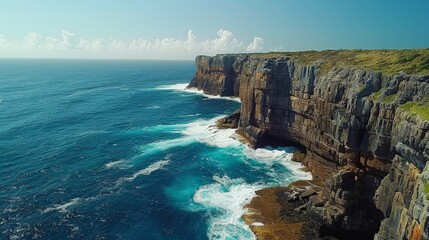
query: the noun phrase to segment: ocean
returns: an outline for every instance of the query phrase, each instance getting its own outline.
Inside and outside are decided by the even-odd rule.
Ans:
[[[240,103],[235,99],[203,95],[200,91],[184,89],[196,70],[193,61],[95,60],[79,60],[1,59],[0,64],[0,239],[255,239],[254,235],[240,217],[246,211],[243,207],[254,195],[256,190],[271,186],[286,185],[293,181],[312,176],[299,170],[300,165],[291,161],[293,147],[251,149],[233,138],[234,129],[215,129],[215,120],[240,108]]]

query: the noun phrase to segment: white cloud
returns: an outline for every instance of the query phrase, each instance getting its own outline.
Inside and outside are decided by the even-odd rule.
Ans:
[[[150,41],[143,39],[139,38],[139,39],[132,40],[129,46],[129,50],[146,50],[146,51],[150,50],[152,45]]]
[[[110,50],[118,51],[122,51],[127,49],[127,44],[125,42],[115,39],[110,39],[108,46]]]
[[[84,39],[80,39],[78,45],[77,43],[76,48],[81,49],[83,49],[93,51],[101,50],[103,47],[103,39],[101,38],[99,38],[92,41],[91,41]]]
[[[188,51],[190,51],[195,47],[193,46],[197,46],[198,40],[197,36],[194,35],[192,30],[189,30],[187,36],[187,38],[185,42],[185,46]]]
[[[56,47],[60,45],[60,43],[59,39],[51,37],[46,37],[46,38],[45,42],[41,45],[40,44],[40,48],[45,49],[52,50],[58,48]]]
[[[212,50],[217,51],[235,51],[242,48],[243,44],[243,43],[235,38],[234,37],[232,33],[227,30],[220,29],[217,33],[218,37],[210,42],[210,46],[214,46]]]
[[[224,29],[219,29],[215,37],[211,39],[201,40],[196,36],[192,30],[188,31],[185,39],[169,37],[170,38],[159,38],[152,40],[141,38],[133,39],[129,41],[113,38],[105,40],[102,38],[90,39],[80,38],[74,33],[62,29],[60,36],[43,36],[34,32],[30,33],[21,41],[9,41],[4,35],[0,35],[0,48],[4,48],[8,50],[12,53],[17,52],[24,54],[30,50],[32,54],[47,55],[51,53],[57,56],[62,56],[66,57],[70,55],[83,57],[88,56],[96,56],[112,58],[119,57],[129,57],[134,58],[149,57],[156,58],[160,57],[171,58],[183,57],[190,58],[198,54],[209,54],[251,51],[253,52],[262,50],[264,41],[259,37],[254,37],[253,41],[248,45],[234,36],[232,32]]]
[[[23,45],[24,48],[31,48],[38,47],[38,45],[42,37],[42,36],[36,33],[32,32],[33,33],[29,33],[25,38]]]
[[[163,39],[156,39],[153,45],[152,46],[153,50],[158,51],[173,51],[182,50],[183,48],[183,44],[182,40],[178,39],[170,38],[165,38]]]
[[[61,44],[63,48],[71,48],[75,47],[74,33],[71,33],[65,30],[62,30],[62,39]]]
[[[62,29],[61,33],[61,37],[59,38],[52,37],[50,36],[46,37],[44,42],[40,45],[39,44],[39,48],[43,49],[58,50],[69,50],[78,48],[82,48],[84,43],[89,43],[89,41],[87,40],[81,39],[80,41],[75,39],[75,34]]]
[[[8,41],[4,35],[0,34],[0,48],[9,48],[11,46],[11,42]]]
[[[132,40],[128,45],[128,50],[151,51],[159,51],[163,52],[167,51],[180,52],[200,52],[207,53],[230,52],[244,51],[243,42],[235,38],[232,33],[227,30],[220,29],[217,33],[217,38],[201,41],[197,37],[190,29],[187,34],[187,38],[183,40],[179,38],[165,38],[161,39],[157,38],[154,42],[141,38]],[[108,47],[112,50],[119,50],[121,51],[125,49],[125,42],[118,48],[118,41],[112,39]]]
[[[263,47],[264,41],[262,38],[258,37],[254,37],[254,39],[252,43],[250,43],[246,49],[248,51],[253,52],[262,51]]]

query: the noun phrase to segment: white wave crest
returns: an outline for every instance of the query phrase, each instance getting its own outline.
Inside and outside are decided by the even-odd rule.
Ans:
[[[283,147],[273,148],[269,147],[263,148],[253,149],[246,147],[243,152],[245,156],[249,158],[257,161],[266,165],[270,168],[276,163],[281,164],[292,172],[294,178],[305,180],[311,180],[312,178],[311,173],[302,170],[303,167],[301,163],[296,162],[292,161],[293,153],[297,150],[292,147]]]
[[[224,116],[220,116],[215,118],[206,120],[200,119],[178,127],[174,125],[160,125],[152,127],[145,130],[170,131],[180,129],[181,136],[177,138],[158,141],[144,145],[139,148],[142,153],[136,157],[141,157],[156,154],[160,152],[165,152],[175,147],[183,147],[198,142],[230,151],[242,156],[243,161],[248,161],[253,169],[266,173],[268,179],[253,183],[247,183],[243,178],[231,179],[227,176],[221,177],[214,175],[213,183],[201,186],[195,190],[185,186],[180,190],[173,193],[184,196],[172,197],[180,207],[188,211],[205,211],[209,214],[208,225],[208,239],[252,239],[256,238],[241,218],[246,211],[244,207],[255,195],[255,191],[266,187],[284,185],[298,179],[311,179],[311,175],[300,171],[301,164],[290,161],[295,148],[269,148],[251,149],[232,137],[235,133],[235,129],[219,129],[215,126],[216,120]],[[152,173],[151,168],[156,169],[160,168],[169,163],[157,163],[139,171],[130,177],[121,180],[123,181],[131,181],[140,175]],[[189,196],[193,196],[190,203]],[[256,223],[258,226],[263,223]]]
[[[125,159],[121,159],[121,160],[109,162],[110,163],[105,164],[105,167],[109,169],[112,168],[118,167],[124,164],[126,160]]]
[[[81,198],[73,198],[73,199],[68,202],[67,202],[63,204],[59,204],[54,207],[48,208],[43,211],[45,212],[56,211],[63,212],[67,212],[67,208],[68,208],[75,205],[80,203],[81,202]]]
[[[208,239],[254,239],[255,237],[248,227],[241,218],[246,211],[244,205],[250,202],[255,195],[255,191],[265,187],[260,184],[248,184],[242,178],[232,179],[226,176],[222,177],[214,176],[213,179],[215,183],[200,187],[196,192],[193,199],[195,202],[215,210],[214,214],[210,214],[208,234]],[[221,212],[221,214],[216,213],[217,212]]]
[[[139,128],[134,128],[127,130],[122,133],[125,135],[140,135],[150,133],[150,134],[155,133],[162,133],[167,132],[176,133],[180,133],[180,132],[188,127],[188,124],[178,124],[166,125],[163,124],[159,125],[151,126]]]
[[[203,95],[203,96],[208,98],[209,99],[221,99],[225,100],[234,101],[240,103],[241,103],[241,102],[240,98],[236,97],[225,97],[218,95],[209,95],[202,93],[201,94],[198,90],[198,93]]]
[[[236,146],[237,147],[241,145],[239,141],[231,137],[235,133],[235,129],[218,129],[216,126],[216,121],[225,116],[221,116],[208,120],[199,120],[189,123],[187,128],[182,131],[183,134],[194,138],[198,141],[204,143],[208,145],[222,148],[227,147],[232,147]]]
[[[182,138],[178,138],[172,139],[159,141],[140,146],[139,149],[141,153],[133,157],[133,161],[141,158],[151,156],[161,152],[164,152],[170,149],[177,147],[182,147],[187,146],[195,142],[195,138],[193,137],[180,137]]]
[[[152,106],[146,107],[146,109],[158,109],[162,107],[158,105],[154,105]]]
[[[181,115],[179,116],[182,117],[196,117],[202,115],[200,113],[196,113],[196,114]]]
[[[210,99],[221,99],[239,102],[241,103],[241,101],[239,98],[235,97],[225,97],[217,95],[210,95],[206,94],[201,90],[200,90],[193,88],[188,88],[186,87],[190,84],[186,83],[178,83],[180,84],[167,85],[163,85],[156,88],[156,89],[161,90],[169,90],[178,91],[196,94],[202,95],[207,98]]]
[[[134,160],[154,155],[158,153],[166,151],[176,147],[184,147],[196,142],[204,143],[208,145],[222,148],[227,147],[237,147],[241,145],[239,141],[231,137],[235,133],[235,129],[218,129],[215,125],[216,120],[222,117],[222,116],[207,120],[197,120],[188,124],[168,125],[159,125],[139,130],[142,132],[152,132],[165,131],[176,132],[181,129],[180,133],[184,135],[183,137],[158,141],[143,145],[139,147],[141,153],[133,157]]]
[[[150,127],[146,127],[141,130],[144,132],[176,132],[180,130],[182,130],[188,126],[188,124],[174,124],[172,125],[158,125]]]
[[[124,179],[124,180],[129,181],[131,181],[138,177],[142,175],[149,175],[153,172],[165,168],[163,167],[169,164],[170,164],[170,160],[161,160],[154,163],[143,169],[142,169],[135,173],[130,177]]]
[[[161,90],[173,90],[180,91],[184,91],[188,90],[186,88],[188,85],[188,83],[179,83],[177,84],[167,85],[163,85],[156,87],[156,89]]]

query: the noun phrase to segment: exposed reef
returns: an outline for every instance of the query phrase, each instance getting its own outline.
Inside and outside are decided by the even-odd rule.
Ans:
[[[350,59],[341,60],[338,56],[353,56],[353,51],[330,51],[328,55],[321,52],[219,55],[213,57],[201,56],[196,57],[197,71],[188,87],[197,88],[208,94],[240,97],[242,103],[240,113],[225,125],[235,125],[238,116],[238,130],[257,147],[269,144],[273,141],[297,144],[305,148],[306,155],[302,160],[316,178],[323,180],[323,190],[310,197],[303,210],[313,217],[313,224],[319,228],[319,237],[332,236],[342,239],[369,239],[375,235],[377,239],[429,239],[429,168],[427,163],[429,159],[429,75],[400,72],[393,74],[391,64],[385,69],[362,63],[354,65]],[[408,65],[413,61],[429,59],[429,49],[392,51],[391,56],[397,54],[399,61],[410,54],[414,56],[409,62],[395,63],[412,73],[412,69]],[[417,73],[429,73],[429,67],[416,62]],[[322,167],[333,164],[333,170],[321,177]],[[364,51],[358,51],[362,56],[371,56]],[[377,51],[367,51],[373,55]],[[380,51],[385,55],[390,51]]]

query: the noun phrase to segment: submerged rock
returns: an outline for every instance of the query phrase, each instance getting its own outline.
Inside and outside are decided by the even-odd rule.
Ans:
[[[238,125],[240,117],[240,109],[234,111],[231,115],[224,118],[222,118],[216,121],[216,126],[219,128],[238,128]]]

